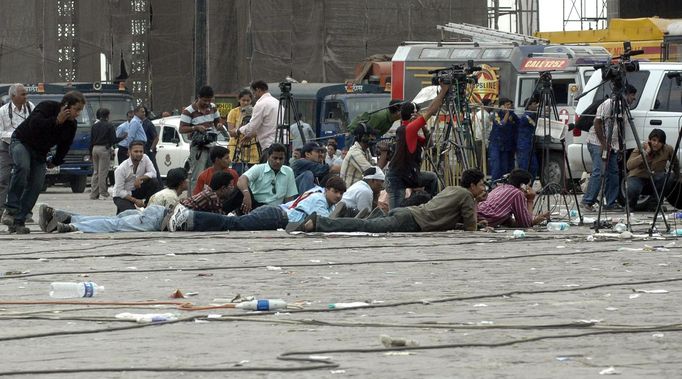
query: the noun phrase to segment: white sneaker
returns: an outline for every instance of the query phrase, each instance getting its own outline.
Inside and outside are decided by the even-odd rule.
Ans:
[[[181,204],[177,204],[174,209],[169,221],[168,226],[168,230],[172,232],[185,230],[187,221],[190,215],[190,210]]]

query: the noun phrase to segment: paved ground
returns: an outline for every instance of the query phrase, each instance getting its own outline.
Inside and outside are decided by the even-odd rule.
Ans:
[[[510,239],[511,232],[467,234],[460,232],[363,236],[291,236],[281,232],[106,234],[42,234],[33,224],[34,233],[27,236],[0,234],[0,272],[25,272],[0,278],[0,339],[3,343],[0,372],[92,370],[49,377],[226,377],[225,370],[261,369],[239,377],[557,377],[562,378],[601,377],[600,373],[620,373],[622,377],[678,377],[682,368],[681,241],[672,238],[626,240],[602,237],[588,242],[589,228],[573,227],[567,232],[529,231],[525,239]],[[259,314],[236,309],[179,310],[176,306],[136,306],[96,305],[77,299],[74,304],[49,304],[49,282],[91,280],[106,288],[91,301],[105,302],[180,301],[203,307],[238,295],[285,300],[301,307],[274,314]],[[112,202],[87,200],[87,194],[73,195],[64,188],[51,189],[38,200],[86,214],[113,213]],[[161,325],[138,324],[113,318],[121,313],[176,313],[180,321]],[[419,347],[383,348],[381,335],[416,341]],[[329,311],[329,303],[369,302],[371,307]],[[197,294],[184,300],[168,298],[176,289]],[[36,304],[10,305],[9,301],[24,301]],[[634,233],[646,231],[645,225],[636,225]],[[295,361],[278,358],[305,358],[313,360]]]

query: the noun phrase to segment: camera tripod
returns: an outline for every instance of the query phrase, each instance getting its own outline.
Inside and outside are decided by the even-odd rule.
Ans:
[[[292,120],[295,122],[302,144],[306,144],[306,140],[296,104],[293,94],[291,92],[291,82],[280,82],[279,86],[281,93],[279,97],[279,104],[277,116],[277,129],[275,138],[275,142],[287,146],[287,152],[286,156],[287,160],[292,156],[293,144],[291,140],[291,133],[290,128],[292,124]]]
[[[556,100],[552,85],[552,80],[551,71],[540,72],[539,80],[531,98],[535,97],[538,101],[537,118],[536,128],[542,123],[543,128],[542,139],[542,152],[543,156],[539,170],[541,177],[544,175],[550,158],[550,145],[552,141],[551,126],[550,119],[559,120]],[[570,209],[566,195],[569,192],[564,179],[562,185],[550,182],[546,183],[540,192],[535,204],[540,212],[542,211],[545,203],[542,199],[544,197],[546,201],[546,205],[551,217],[551,210],[561,203],[566,207],[568,217],[570,218]],[[566,151],[565,140],[562,135],[560,139],[564,164],[564,172],[567,172],[569,176],[569,183],[573,184],[573,177]],[[576,208],[579,220],[579,225],[583,225],[583,216],[580,210],[575,186],[571,185],[573,201]],[[530,167],[532,163],[532,158],[536,156],[535,144],[533,144],[528,161],[528,167],[520,167],[530,172]],[[551,197],[556,194],[560,195],[560,200],[553,205]]]

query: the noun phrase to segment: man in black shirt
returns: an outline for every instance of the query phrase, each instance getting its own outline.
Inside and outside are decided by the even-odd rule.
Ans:
[[[109,122],[110,111],[106,108],[101,108],[97,110],[97,121],[92,125],[91,132],[90,151],[93,164],[93,174],[91,180],[91,189],[90,200],[97,200],[99,197],[106,198],[110,197],[107,191],[107,178],[111,161],[111,154],[110,152],[111,146],[117,142],[115,128]]]
[[[147,139],[146,141],[144,150],[146,155],[150,158],[157,173],[157,179],[160,183],[161,180],[160,173],[156,158],[157,150],[157,146],[159,139],[159,134],[155,126],[149,118],[150,114],[149,110],[145,106],[145,117],[142,121],[142,125]]]
[[[10,150],[15,166],[11,179],[5,206],[6,210],[2,217],[2,223],[8,226],[10,233],[27,234],[31,232],[25,225],[26,217],[36,203],[44,182],[46,167],[52,168],[62,164],[76,133],[77,125],[76,119],[82,111],[86,101],[82,94],[76,91],[70,91],[62,98],[61,102],[51,101],[44,101],[37,105],[27,119],[18,126],[11,138]],[[47,156],[51,148],[56,145],[56,155],[49,157]]]

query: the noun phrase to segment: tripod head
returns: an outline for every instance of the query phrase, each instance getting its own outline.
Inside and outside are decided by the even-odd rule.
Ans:
[[[627,83],[626,74],[628,72],[635,72],[639,71],[639,63],[631,60],[631,57],[635,55],[643,54],[643,50],[632,50],[630,42],[627,41],[623,43],[624,53],[618,57],[616,63],[595,65],[594,69],[602,69],[602,81],[611,81],[615,92],[618,91],[618,92],[622,91]]]
[[[284,81],[279,83],[279,87],[282,94],[282,95],[286,94],[290,94],[291,92],[292,87],[292,83],[288,81]]]
[[[432,85],[439,85],[444,84],[451,85],[449,92],[459,94],[463,99],[468,85],[477,83],[477,78],[474,72],[481,71],[481,67],[475,66],[473,60],[469,60],[466,65],[462,65],[454,64],[450,67],[428,71],[428,73],[432,75],[431,81]]]

